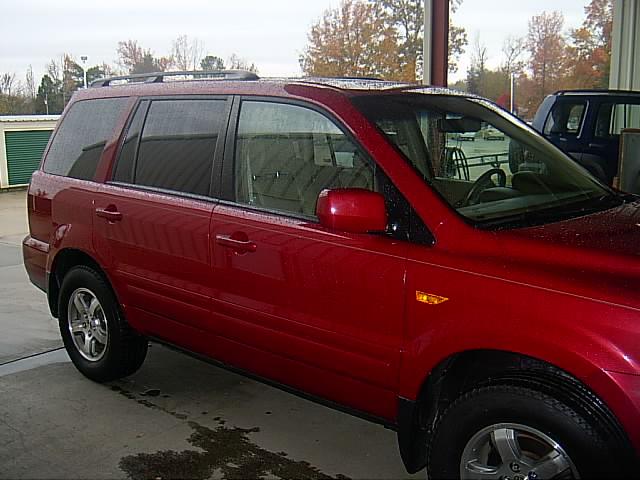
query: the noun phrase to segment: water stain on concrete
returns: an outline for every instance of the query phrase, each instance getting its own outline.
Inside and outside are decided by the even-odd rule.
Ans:
[[[250,441],[248,434],[261,431],[257,427],[249,429],[225,427],[225,420],[220,417],[213,417],[219,426],[215,428],[209,428],[193,421],[186,422],[193,430],[187,442],[203,451],[189,450],[178,451],[169,450],[125,456],[119,461],[119,467],[131,480],[180,478],[199,479],[207,479],[213,475],[225,479],[269,478],[290,479],[325,479],[348,480],[348,477],[339,474],[334,477],[324,473],[305,461],[295,461],[288,458],[285,452],[272,453]],[[136,394],[117,385],[111,385],[111,390],[146,407],[163,412],[181,420],[187,419],[188,415],[170,410],[143,398],[138,398],[144,394]],[[157,396],[147,392],[145,396]]]
[[[208,479],[215,473],[223,479],[271,478],[288,479],[347,479],[344,475],[330,476],[304,461],[295,461],[287,458],[284,452],[274,453],[260,447],[249,440],[248,434],[258,432],[258,428],[247,429],[226,427],[221,425],[214,429],[203,426],[195,422],[187,422],[194,431],[188,439],[189,443],[204,451],[184,450],[180,452],[167,450],[150,454],[144,453],[123,457],[118,466],[133,480],[144,479],[175,478]]]
[[[143,396],[156,397],[157,397],[160,395],[161,391],[158,389],[149,389],[139,395]]]
[[[127,398],[135,401],[139,404],[148,408],[155,410],[161,411],[181,420],[184,420],[188,418],[186,414],[176,412],[165,408],[150,401],[145,399],[141,399],[135,394],[117,385],[111,385],[111,390],[118,393]]]

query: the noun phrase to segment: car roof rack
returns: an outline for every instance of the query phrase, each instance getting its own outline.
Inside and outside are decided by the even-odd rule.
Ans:
[[[615,89],[597,88],[592,89],[565,89],[556,91],[553,95],[564,95],[568,96],[573,95],[587,94],[602,95],[610,94],[619,95],[637,95],[640,91],[636,90],[625,90]]]
[[[193,80],[259,80],[259,76],[253,72],[242,70],[213,70],[209,71],[182,71],[160,72],[134,74],[104,78],[93,81],[90,85],[92,87],[103,87],[110,86],[112,82],[123,83],[163,83],[165,78],[170,77],[184,77],[191,76]]]

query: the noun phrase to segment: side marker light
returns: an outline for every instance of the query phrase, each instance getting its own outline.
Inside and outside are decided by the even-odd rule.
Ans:
[[[437,305],[445,302],[449,300],[448,298],[440,296],[419,291],[416,291],[416,300],[421,303],[432,305]]]

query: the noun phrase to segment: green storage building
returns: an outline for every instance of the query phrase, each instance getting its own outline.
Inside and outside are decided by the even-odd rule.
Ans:
[[[22,116],[0,116],[0,185],[2,189],[27,185],[33,172],[38,168],[44,151],[58,119],[59,115],[26,115]]]

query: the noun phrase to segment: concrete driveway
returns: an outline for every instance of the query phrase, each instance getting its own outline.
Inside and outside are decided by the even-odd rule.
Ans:
[[[21,260],[20,242],[26,232],[24,191],[0,194],[0,382],[0,478],[259,478],[408,478],[400,460],[395,433],[382,427],[311,402],[154,344],[142,369],[124,380],[102,385],[91,382],[76,371],[61,348],[56,321],[48,314],[44,294],[29,284]]]

